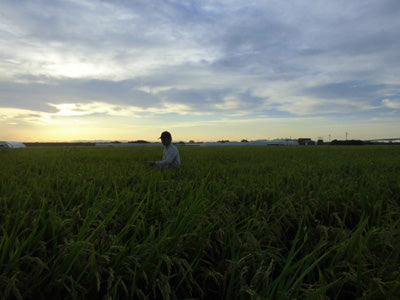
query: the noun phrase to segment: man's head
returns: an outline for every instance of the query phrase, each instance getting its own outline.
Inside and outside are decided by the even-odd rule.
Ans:
[[[160,138],[164,146],[166,146],[166,147],[171,143],[172,139],[171,134],[167,131],[163,131],[160,137]]]

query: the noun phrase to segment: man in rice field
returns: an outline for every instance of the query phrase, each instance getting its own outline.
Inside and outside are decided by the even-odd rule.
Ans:
[[[163,151],[163,157],[161,161],[150,161],[149,164],[151,166],[157,166],[161,168],[166,167],[166,168],[171,167],[179,167],[181,163],[180,158],[179,152],[176,146],[172,143],[172,139],[171,134],[167,131],[163,131],[160,137],[160,138],[165,148]]]

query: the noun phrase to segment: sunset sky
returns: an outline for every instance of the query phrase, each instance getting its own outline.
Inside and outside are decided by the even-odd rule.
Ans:
[[[162,130],[170,130],[174,140],[216,141],[221,139],[242,140],[307,137],[329,139],[351,139],[400,138],[400,0],[315,0],[272,0],[184,1],[180,0],[152,1],[33,0],[29,1],[1,0],[0,5],[0,140],[33,141],[116,140],[157,140]]]

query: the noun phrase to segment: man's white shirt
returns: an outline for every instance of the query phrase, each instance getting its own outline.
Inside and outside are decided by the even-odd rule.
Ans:
[[[170,143],[163,151],[163,156],[162,161],[158,161],[154,163],[159,167],[176,167],[180,166],[181,163],[178,149],[177,148],[174,144]]]

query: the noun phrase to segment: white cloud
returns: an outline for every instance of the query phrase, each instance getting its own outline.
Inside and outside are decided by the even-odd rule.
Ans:
[[[129,116],[134,114],[134,107],[123,107],[106,103],[96,102],[92,102],[90,103],[69,103],[55,104],[49,103],[49,105],[55,107],[57,111],[56,113],[49,113],[46,115],[53,116],[80,116],[98,114],[103,114],[113,116]]]
[[[382,102],[383,106],[394,109],[400,109],[400,99],[386,99],[382,100]]]
[[[188,105],[182,104],[166,103],[160,107],[154,107],[144,108],[136,106],[126,105],[115,105],[103,102],[91,102],[87,103],[65,103],[57,104],[49,103],[47,104],[55,108],[55,112],[45,112],[26,109],[10,108],[0,108],[0,119],[9,124],[12,123],[21,123],[50,124],[54,121],[60,118],[70,118],[71,122],[77,123],[82,121],[77,119],[75,117],[80,117],[100,115],[108,116],[117,118],[120,117],[139,117],[139,115],[160,115],[179,112],[178,114],[183,115],[191,114],[196,115]]]

